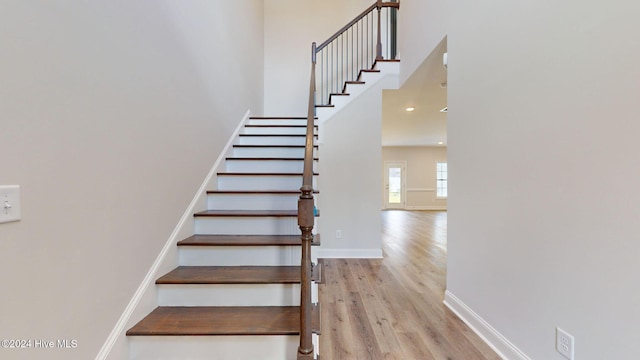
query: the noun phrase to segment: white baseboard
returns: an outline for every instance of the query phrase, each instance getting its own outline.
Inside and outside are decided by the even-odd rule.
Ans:
[[[107,359],[118,340],[122,340],[125,337],[126,327],[132,316],[144,297],[154,290],[155,280],[159,275],[158,273],[161,268],[166,267],[165,260],[170,251],[185,233],[193,234],[193,213],[202,209],[197,209],[198,204],[206,204],[206,190],[211,180],[214,176],[220,164],[224,161],[225,157],[250,114],[250,110],[247,111],[214,164],[178,223],[135,293],[97,355],[95,360],[103,360]]]
[[[314,251],[314,258],[353,258],[376,259],[383,258],[382,249],[318,249]]]
[[[462,320],[504,360],[531,360],[528,356],[521,351],[513,344],[470,308],[448,290],[445,293],[444,304]]]

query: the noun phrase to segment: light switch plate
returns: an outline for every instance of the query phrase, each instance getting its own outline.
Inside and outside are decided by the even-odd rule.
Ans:
[[[19,221],[21,217],[20,194],[20,185],[8,185],[6,186],[0,186],[0,223],[5,223],[10,222]]]

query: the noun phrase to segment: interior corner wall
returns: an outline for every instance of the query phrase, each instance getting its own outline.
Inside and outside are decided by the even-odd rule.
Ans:
[[[322,236],[319,257],[332,257],[345,258],[354,257],[369,258],[382,256],[380,190],[382,186],[382,149],[381,145],[382,105],[382,89],[397,88],[398,80],[397,75],[387,75],[325,122],[320,123],[322,139],[319,149],[319,183],[318,207],[320,211],[319,224],[319,232]],[[341,231],[341,237],[336,236],[337,229]]]
[[[373,0],[353,0],[349,1],[333,0],[265,0],[264,41],[265,46],[264,57],[264,107],[265,115],[272,116],[307,116],[308,94],[311,65],[311,45],[313,41],[319,45],[372,4]]]
[[[638,284],[640,244],[640,191],[638,187],[640,180],[640,108],[637,103],[640,92],[640,48],[638,44],[640,3],[616,0],[610,2],[550,1],[461,0],[449,3],[448,140],[449,172],[448,290],[531,359],[559,360],[566,359],[555,350],[555,327],[560,327],[574,336],[576,360],[638,359],[640,288]]]
[[[4,150],[0,172],[0,185],[21,184],[22,221],[0,225],[0,334],[3,339],[77,340],[76,349],[0,349],[2,359],[90,359],[95,357],[173,230],[233,130],[248,109],[261,114],[263,101],[263,5],[261,0],[224,2],[197,0],[186,2],[149,0],[81,1],[1,1],[0,6],[0,80],[0,144]]]
[[[447,34],[447,0],[401,0],[398,15],[398,40],[399,58],[401,59],[400,80],[400,85],[404,84],[406,81],[416,70]]]
[[[382,159],[383,163],[389,161],[405,161],[407,165],[406,172],[406,195],[405,208],[409,210],[446,210],[447,206],[447,198],[437,198],[436,193],[436,171],[437,163],[442,162],[447,162],[447,147],[423,146],[388,146],[382,148]],[[381,192],[385,192],[383,186]]]

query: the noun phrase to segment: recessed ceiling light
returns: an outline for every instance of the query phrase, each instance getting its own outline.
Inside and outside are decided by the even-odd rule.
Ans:
[[[411,112],[415,110],[415,108],[413,107],[408,107],[405,109],[407,112]]]
[[[442,145],[445,143],[441,141],[437,143],[439,144],[437,145]]]
[[[444,108],[439,111],[445,113],[448,112],[448,107],[444,107]]]

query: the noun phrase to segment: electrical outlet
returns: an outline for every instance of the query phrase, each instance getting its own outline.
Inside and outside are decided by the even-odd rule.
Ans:
[[[342,237],[342,230],[336,230],[336,239],[341,239]]]
[[[565,331],[559,328],[556,328],[556,350],[565,357],[570,360],[574,360],[574,337]]]

